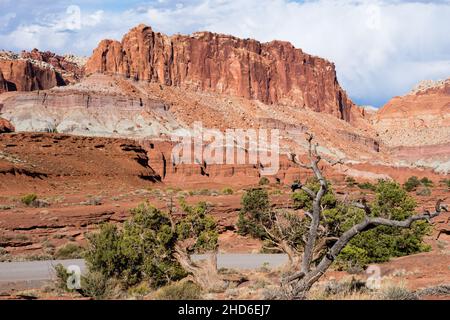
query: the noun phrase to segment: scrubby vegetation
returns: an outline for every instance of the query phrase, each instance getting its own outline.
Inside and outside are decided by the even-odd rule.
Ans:
[[[383,300],[417,300],[419,296],[415,293],[406,288],[405,286],[401,285],[388,285],[387,287],[383,288],[379,294],[379,298]]]
[[[309,135],[309,165],[300,164],[314,172],[314,178],[307,180],[304,184],[299,181],[292,187],[294,208],[275,209],[270,203],[268,188],[263,185],[246,191],[243,195],[237,225],[239,233],[261,239],[265,250],[286,253],[290,263],[280,275],[281,286],[272,293],[274,298],[303,299],[330,266],[340,269],[354,270],[375,262],[382,262],[394,257],[427,250],[422,240],[429,230],[427,220],[440,214],[445,207],[439,199],[433,213],[415,214],[416,204],[414,200],[401,185],[395,182],[381,180],[375,185],[369,183],[359,184],[360,188],[373,190],[375,194],[370,203],[365,199],[353,200],[345,196],[342,201],[336,197],[331,183],[323,177],[318,165],[321,159]],[[177,195],[171,195],[167,213],[145,202],[131,211],[132,217],[120,227],[108,223],[102,225],[99,232],[88,235],[88,245],[85,255],[89,271],[82,280],[81,294],[98,299],[114,295],[117,288],[134,297],[142,297],[155,290],[151,297],[158,299],[198,299],[202,293],[226,292],[229,296],[234,288],[229,286],[232,281],[240,282],[242,278],[225,280],[224,275],[218,272],[216,256],[218,243],[218,232],[216,223],[209,213],[209,206],[205,201],[193,206],[187,204],[183,197],[179,197],[179,207],[173,206],[173,198]],[[344,286],[330,287],[323,294],[336,296],[342,293],[354,295],[367,294],[357,281]],[[386,292],[386,298],[409,299],[405,291],[397,290],[393,292]],[[209,253],[208,258],[199,263],[191,260],[191,253]],[[418,179],[420,187],[429,188],[430,180]],[[57,271],[62,284],[68,277],[61,270]],[[66,254],[71,254],[71,248],[61,251]],[[354,178],[346,183],[356,184]],[[415,185],[415,178],[409,182]]]
[[[54,254],[54,258],[57,259],[78,259],[83,257],[83,254],[84,248],[76,244],[72,243],[69,243],[64,246],[59,248],[58,248]]]
[[[421,196],[430,196],[432,193],[431,189],[428,187],[422,187],[420,188],[416,191],[416,195]]]
[[[369,182],[362,182],[364,183],[359,183],[358,186],[360,189],[367,190],[376,191],[376,185],[373,184]]]
[[[404,229],[388,226],[378,226],[355,236],[341,252],[336,260],[336,267],[345,270],[364,267],[371,263],[384,262],[393,257],[397,257],[428,250],[428,246],[423,243],[423,238],[429,230],[428,224],[424,221],[418,221],[409,229]],[[246,192],[242,199],[242,208],[238,223],[239,233],[252,236],[270,242],[270,233],[278,233],[273,226],[273,220],[277,214],[271,209],[267,192],[261,189],[254,189]],[[353,206],[349,203],[345,203],[338,201],[329,182],[328,188],[321,201],[322,213],[324,218],[321,222],[322,238],[339,237],[354,225],[362,221],[365,214],[364,210]],[[369,206],[374,217],[386,217],[398,221],[406,219],[415,213],[416,203],[399,184],[389,181],[379,181],[375,187],[376,194],[375,199]],[[295,214],[285,212],[282,215],[278,214],[276,219],[289,221],[290,228],[289,237],[283,236],[285,240],[300,248],[304,245],[303,239],[311,220],[307,215],[303,218]],[[305,191],[301,190],[293,194],[293,200],[296,209],[301,209],[306,212],[311,212],[313,204],[311,197]],[[319,190],[320,183],[313,178],[304,185],[315,193]],[[322,253],[317,252],[317,257],[321,256],[327,247],[325,243]]]
[[[450,190],[450,179],[446,179],[442,180],[443,184],[449,188]]]
[[[88,235],[89,244],[85,257],[90,270],[94,272],[100,272],[106,277],[114,277],[121,280],[125,286],[132,286],[144,280],[149,280],[154,288],[164,285],[170,281],[180,279],[186,275],[184,271],[173,256],[175,242],[177,235],[171,224],[170,217],[166,214],[144,202],[133,210],[131,219],[125,223],[123,229],[119,230],[114,224],[103,224],[99,232]]]
[[[194,283],[190,281],[182,281],[173,283],[161,288],[155,293],[153,297],[157,300],[197,300],[201,298],[201,291],[202,291],[200,287]]]
[[[259,181],[259,185],[263,186],[264,185],[268,185],[270,184],[270,180],[266,177],[261,177]]]
[[[229,187],[227,187],[222,190],[222,194],[226,195],[230,195],[234,193],[233,189]]]
[[[266,235],[264,228],[270,225],[270,206],[268,194],[265,189],[258,188],[256,189],[251,189],[244,194],[241,200],[241,208],[237,224],[239,234],[244,235],[250,235],[256,238],[263,239]]]
[[[400,229],[395,227],[385,226],[378,226],[354,237],[346,247],[342,251],[337,262],[341,267],[360,266],[365,266],[370,263],[387,261],[392,257],[397,257],[428,250],[430,248],[423,243],[423,237],[427,234],[430,229],[426,221],[417,221],[409,229]],[[375,217],[387,217],[394,220],[400,221],[408,218],[415,213],[416,205],[414,199],[407,194],[396,182],[380,181],[377,186],[376,191],[376,198],[370,205],[372,213]],[[353,225],[351,219],[342,223],[342,231],[345,231]],[[356,219],[361,219],[363,216],[363,212],[357,212]]]
[[[31,206],[36,199],[37,201],[37,197],[38,198],[36,194],[35,195],[34,193],[25,195],[21,198],[21,202],[27,206]]]
[[[68,280],[71,275],[68,271],[62,264],[57,264],[54,268],[56,275],[56,289],[68,292],[77,292],[83,296],[95,299],[105,299],[113,297],[120,287],[120,283],[113,278],[109,278],[100,272],[94,271],[90,271],[86,274],[82,275],[80,279],[79,288],[70,289],[68,285]]]
[[[184,218],[176,222],[172,221],[170,215],[153,207],[146,202],[131,211],[133,217],[124,224],[123,229],[111,224],[102,225],[99,232],[88,236],[89,244],[85,256],[90,271],[100,273],[106,277],[119,279],[125,288],[134,286],[146,280],[152,288],[158,288],[171,282],[182,279],[187,273],[176,259],[177,243],[186,243],[185,248],[187,252],[194,253],[205,252],[209,250],[213,250],[217,247],[218,235],[215,222],[207,212],[207,203],[200,203],[196,206],[189,206],[182,200],[180,204],[184,213]]]
[[[409,178],[408,179],[404,184],[404,189],[409,192],[413,191],[420,185],[420,181],[417,176],[413,176]]]
[[[216,223],[211,215],[206,214],[208,209],[206,202],[201,202],[196,206],[189,206],[183,199],[180,203],[183,210],[187,215],[177,224],[176,229],[177,238],[181,241],[189,239],[195,239],[195,242],[187,248],[188,252],[194,252],[201,253],[215,250],[218,242],[218,233],[216,227]]]
[[[85,275],[81,276],[81,287],[80,292],[83,296],[92,298],[97,299],[105,299],[110,298],[115,296],[116,291],[120,290],[120,284],[117,280],[113,278],[109,278],[100,272],[91,271]]]
[[[423,177],[420,181],[423,186],[427,187],[431,187],[433,186],[433,182],[428,178],[427,177]]]
[[[347,186],[349,187],[353,187],[353,186],[357,185],[357,183],[355,179],[353,177],[349,176],[347,177],[346,177],[345,181]]]
[[[403,186],[405,190],[409,192],[416,191],[420,186],[424,187],[420,190],[428,190],[433,186],[433,182],[428,178],[426,177],[422,177],[424,178],[420,179],[416,176],[411,176],[404,184]]]

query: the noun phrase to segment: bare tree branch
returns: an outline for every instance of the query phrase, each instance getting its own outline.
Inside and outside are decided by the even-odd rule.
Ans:
[[[410,228],[415,221],[427,220],[428,221],[437,216],[443,211],[448,211],[448,207],[442,204],[443,200],[439,199],[436,203],[434,212],[425,211],[424,213],[414,215],[402,221],[379,217],[372,217],[371,209],[364,197],[360,202],[351,203],[351,205],[364,210],[365,214],[364,220],[345,232],[339,237],[332,237],[330,231],[325,229],[319,230],[320,222],[323,217],[322,212],[324,209],[321,203],[323,196],[328,192],[328,185],[319,166],[320,161],[324,160],[332,166],[339,164],[344,164],[342,160],[334,161],[321,156],[318,152],[318,144],[313,144],[314,136],[307,132],[308,149],[307,154],[309,161],[308,165],[302,164],[297,161],[295,154],[291,154],[292,161],[301,167],[311,169],[320,185],[319,190],[315,192],[299,183],[292,186],[292,190],[301,189],[312,198],[312,211],[304,213],[311,219],[308,232],[305,234],[303,239],[305,243],[301,263],[300,271],[295,272],[287,276],[282,279],[282,284],[291,286],[287,295],[293,298],[304,298],[306,293],[317,280],[321,277],[352,238],[358,234],[378,226],[390,226],[400,228]],[[279,239],[273,238],[274,242],[280,243],[285,239]],[[315,268],[311,268],[319,259],[320,261]],[[290,248],[289,243],[283,243]]]
[[[421,214],[414,215],[402,221],[393,220],[376,217],[365,217],[364,221],[355,225],[341,236],[322,259],[316,268],[307,274],[295,288],[295,295],[302,297],[310,288],[325,272],[343,249],[354,236],[371,228],[382,225],[385,226],[390,226],[402,228],[409,228],[413,222],[423,220],[428,220],[433,218],[439,216],[442,211],[447,211],[447,207],[442,204],[442,200],[439,199],[436,204],[436,211],[432,213],[428,212]]]

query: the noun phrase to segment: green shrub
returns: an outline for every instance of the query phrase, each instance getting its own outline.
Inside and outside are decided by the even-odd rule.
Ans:
[[[306,211],[312,211],[312,201],[309,195],[305,191],[301,190],[294,193],[292,197],[294,202],[295,209],[302,209]],[[337,200],[333,192],[333,190],[329,182],[327,182],[328,186],[328,190],[326,194],[322,198],[321,205],[329,209],[335,207],[337,203]],[[311,179],[306,182],[306,187],[315,192],[319,191],[320,186],[319,182],[315,179]]]
[[[345,181],[347,185],[347,186],[352,187],[356,185],[357,185],[357,183],[355,179],[353,177],[349,176],[347,177],[346,177]]]
[[[423,177],[420,181],[423,186],[427,187],[431,187],[433,186],[433,182],[428,178],[427,177]]]
[[[415,176],[411,176],[404,184],[404,189],[409,192],[414,191],[421,183],[419,179]]]
[[[244,235],[250,235],[256,238],[263,238],[266,234],[264,227],[270,223],[270,205],[267,191],[263,189],[251,189],[244,194],[241,200],[242,207],[239,214],[237,225],[239,234]]]
[[[373,184],[369,182],[362,182],[364,183],[359,183],[358,186],[360,189],[375,191],[376,190],[376,186]]]
[[[131,286],[140,282],[144,279],[149,279],[154,287],[162,286],[171,280],[177,280],[185,276],[185,272],[173,257],[174,246],[176,239],[176,234],[172,229],[169,217],[164,213],[145,203],[132,210],[132,217],[124,225],[123,230],[119,230],[113,224],[106,224],[102,226],[99,233],[95,233],[88,236],[89,244],[85,257],[90,270],[100,272],[107,277],[115,277],[122,280],[126,286]]]
[[[106,277],[102,272],[91,271],[86,274],[81,276],[80,282],[81,288],[79,289],[68,289],[67,282],[70,275],[67,270],[62,264],[59,264],[54,267],[56,274],[56,288],[69,292],[75,291],[79,292],[82,296],[86,297],[90,297],[96,299],[105,299],[110,297],[113,295],[115,288],[119,285],[115,279]]]
[[[218,234],[215,221],[212,216],[207,214],[208,207],[205,202],[201,202],[196,206],[189,206],[183,199],[180,204],[186,215],[177,225],[177,235],[179,240],[184,240],[192,238],[196,239],[196,241],[188,250],[188,251],[200,253],[208,251],[213,251],[217,248],[218,240]]]
[[[232,195],[234,192],[232,188],[227,187],[222,190],[222,194],[227,195]]]
[[[100,272],[90,272],[81,277],[81,286],[80,293],[85,297],[90,297],[97,300],[101,300],[113,297],[115,293],[115,289],[119,286],[118,282],[115,279],[106,277],[105,275]]]
[[[145,281],[135,286],[128,289],[128,293],[130,296],[137,297],[143,297],[147,295],[151,292],[151,288],[149,287],[148,282]]]
[[[207,213],[209,207],[203,201],[196,206],[188,206],[185,201],[181,199],[180,204],[186,216],[175,224],[167,214],[153,207],[147,203],[140,204],[137,208],[131,210],[132,216],[124,225],[122,230],[111,224],[102,225],[99,232],[88,235],[88,247],[84,256],[91,272],[99,272],[107,278],[119,278],[126,289],[144,281],[148,281],[153,288],[161,287],[172,281],[180,280],[187,275],[174,257],[176,241],[193,240],[191,246],[187,248],[189,252],[196,253],[217,249],[218,235],[213,217]]]
[[[67,269],[61,264],[57,264],[54,268],[56,275],[56,282],[55,284],[57,288],[66,291],[70,291],[67,286],[67,281],[70,275],[67,273]]]
[[[21,202],[26,205],[29,206],[31,206],[36,199],[37,201],[37,195],[33,193],[34,194],[29,194],[25,195],[21,198]]]
[[[429,247],[423,243],[423,237],[431,230],[426,221],[416,221],[410,229],[405,229],[387,226],[379,226],[359,234],[352,239],[347,246],[338,257],[337,265],[341,266],[346,263],[353,266],[366,266],[367,264],[387,261],[393,257],[403,256],[423,251],[429,250]],[[370,205],[373,216],[388,218],[396,220],[402,220],[406,219],[415,213],[416,204],[413,198],[409,196],[403,188],[395,182],[381,181],[377,184],[376,198]],[[345,223],[342,230],[344,231],[351,227],[354,223]]]
[[[335,264],[338,269],[343,270],[349,270],[363,268],[369,264],[370,258],[368,257],[367,250],[351,244],[348,244],[341,252],[338,257]]]
[[[392,258],[429,250],[429,246],[423,244],[423,237],[430,232],[430,225],[425,221],[415,221],[411,227],[406,229],[387,226],[378,226],[356,235],[336,258],[336,266],[340,269],[360,269],[371,263],[383,262]],[[265,240],[267,236],[266,229],[275,234],[277,228],[273,228],[274,209],[272,210],[265,190],[253,189],[245,193],[242,199],[242,207],[239,218],[238,225],[240,234],[248,234],[256,238]],[[369,204],[373,216],[387,218],[401,221],[415,214],[416,202],[398,183],[389,181],[379,181],[376,186],[375,199]],[[327,191],[323,197],[321,203],[323,217],[320,230],[326,230],[328,236],[338,237],[365,218],[365,210],[340,202],[336,198],[330,184]],[[283,228],[288,232],[281,237],[300,249],[304,244],[303,239],[310,222],[309,216],[300,219],[297,215],[285,215],[281,217],[285,222]],[[293,194],[294,205],[296,209],[312,212],[312,199],[305,191],[301,190]],[[321,187],[316,179],[305,182],[306,187],[315,192]],[[323,256],[328,251],[326,246],[318,255]]]
[[[157,291],[153,297],[157,300],[197,300],[201,298],[201,288],[193,282],[187,281],[181,281],[179,282],[173,283],[162,288]]]
[[[270,180],[266,177],[261,177],[259,181],[259,185],[268,185],[270,184]]]
[[[77,259],[82,258],[83,253],[84,249],[80,246],[76,244],[70,243],[68,243],[68,244],[62,247],[58,248],[54,255],[55,260],[56,259]]]

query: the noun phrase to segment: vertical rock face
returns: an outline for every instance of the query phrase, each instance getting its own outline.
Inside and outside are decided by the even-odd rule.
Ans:
[[[2,72],[0,70],[0,93],[5,92],[8,90],[7,83],[3,76]]]
[[[22,59],[30,59],[34,61],[43,62],[48,64],[55,68],[57,72],[61,74],[64,79],[65,83],[70,83],[75,82],[81,79],[83,75],[83,60],[76,62],[76,57],[72,56],[60,56],[52,52],[48,51],[42,52],[37,49],[33,49],[31,52],[23,51],[20,55]]]
[[[83,75],[83,66],[85,62],[83,58],[79,58],[74,56],[60,56],[48,51],[42,52],[34,48],[31,52],[23,51],[20,55],[10,52],[0,51],[0,92],[11,91],[28,91],[49,89],[56,86],[61,86],[79,81]]]
[[[47,89],[60,85],[64,85],[65,83],[61,76],[54,70],[50,68],[40,67],[27,60],[0,60],[0,72],[3,77],[3,81],[6,85],[2,86],[7,91],[27,91]],[[1,78],[0,80],[0,86],[1,84]]]
[[[94,51],[85,68],[87,74],[98,72],[120,74],[133,79],[154,82],[170,86],[180,86],[255,99],[267,104],[286,104],[302,108],[307,107],[315,111],[328,113],[350,122],[354,119],[362,116],[362,112],[353,104],[337,81],[334,64],[321,58],[305,54],[302,50],[294,48],[290,43],[278,41],[263,43],[249,39],[241,39],[230,36],[205,32],[196,33],[190,36],[176,35],[171,37],[155,32],[148,26],[139,25],[123,37],[122,41],[103,40]]]

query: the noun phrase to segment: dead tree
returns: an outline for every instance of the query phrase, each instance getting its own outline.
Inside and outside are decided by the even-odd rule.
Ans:
[[[401,221],[392,220],[378,217],[371,217],[370,207],[364,201],[353,205],[365,210],[365,216],[362,222],[355,225],[339,237],[333,239],[334,243],[328,247],[319,261],[314,261],[314,253],[324,244],[319,241],[321,218],[323,220],[321,202],[323,197],[328,190],[328,185],[326,180],[323,175],[319,165],[322,160],[326,161],[332,166],[341,163],[340,161],[332,161],[321,156],[317,151],[317,144],[313,144],[313,135],[308,134],[307,140],[309,145],[308,152],[309,164],[302,163],[297,159],[295,155],[291,155],[291,160],[302,168],[307,168],[313,172],[320,185],[319,191],[315,192],[304,185],[300,183],[296,186],[304,191],[312,200],[312,212],[305,213],[310,217],[310,223],[304,239],[304,246],[300,264],[296,270],[290,275],[282,279],[284,298],[295,299],[305,299],[307,293],[315,282],[319,280],[351,239],[360,233],[368,230],[377,226],[389,226],[401,228],[409,228],[414,221],[425,220],[430,221],[430,219],[439,215],[443,210],[447,212],[447,207],[442,204],[442,200],[437,201],[434,212],[427,211],[422,214],[414,215],[405,220]]]

